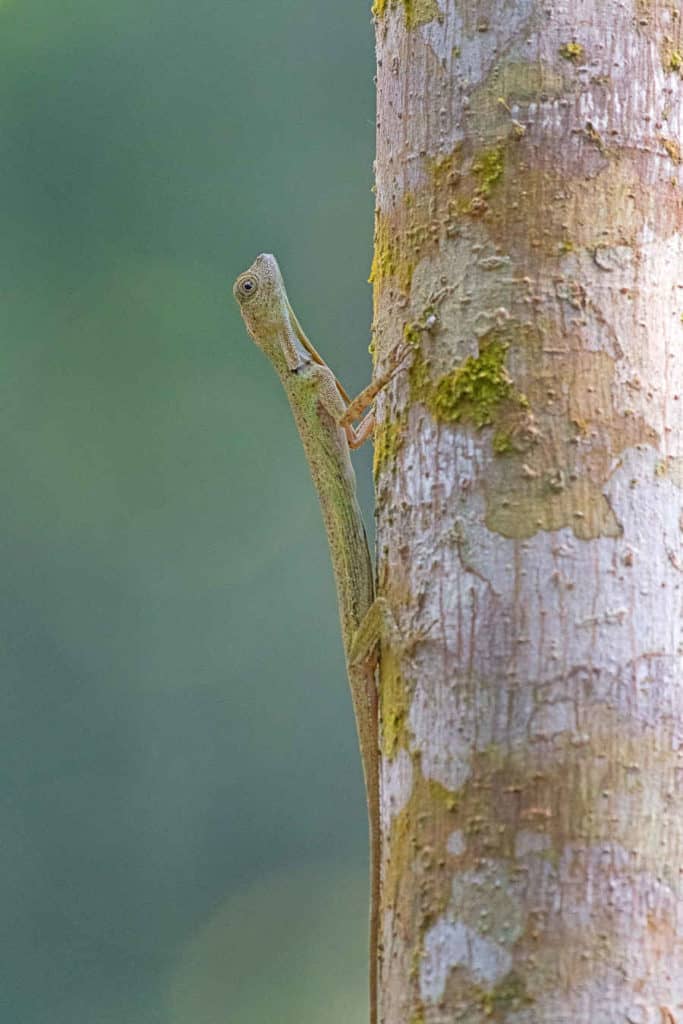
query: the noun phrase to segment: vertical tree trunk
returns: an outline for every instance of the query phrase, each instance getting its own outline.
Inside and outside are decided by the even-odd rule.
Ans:
[[[375,348],[380,364],[404,341],[414,349],[411,363],[379,402],[376,459],[380,588],[392,607],[404,640],[384,649],[381,678],[383,782],[382,1020],[387,1024],[496,1021],[532,1024],[675,1024],[683,1022],[683,803],[683,696],[681,690],[683,307],[681,129],[683,48],[677,4],[642,0],[375,0],[378,70],[377,208],[374,264]]]

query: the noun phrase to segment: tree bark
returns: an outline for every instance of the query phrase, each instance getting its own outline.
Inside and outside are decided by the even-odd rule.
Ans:
[[[380,366],[399,345],[412,346],[411,358],[377,405],[378,581],[398,623],[402,642],[384,645],[381,674],[383,849],[381,1019],[388,1024],[508,1022],[522,1024],[679,1024],[683,1021],[683,800],[683,702],[681,689],[683,312],[681,151],[683,46],[677,4],[639,0],[437,0],[375,0],[378,101],[374,280],[374,348]]]

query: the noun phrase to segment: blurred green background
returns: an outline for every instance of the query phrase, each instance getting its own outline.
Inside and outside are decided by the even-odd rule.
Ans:
[[[372,32],[366,4],[232,0],[4,0],[0,5],[1,285],[2,542],[3,552],[0,883],[2,887],[0,1021],[10,1024],[203,1024],[366,1020],[367,842],[362,783],[324,534],[308,473],[279,383],[243,328],[231,291],[232,280],[264,249],[278,254],[293,303],[306,330],[352,393],[367,383],[374,129]],[[366,513],[370,504],[369,453],[355,458]]]

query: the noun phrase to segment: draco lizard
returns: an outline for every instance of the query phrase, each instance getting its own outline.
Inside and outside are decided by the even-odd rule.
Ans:
[[[380,885],[380,859],[378,697],[375,680],[377,628],[369,623],[377,617],[379,602],[374,602],[374,573],[356,493],[356,483],[349,453],[372,435],[375,414],[370,410],[355,429],[354,423],[400,366],[402,360],[393,362],[388,372],[369,385],[352,401],[305,335],[291,307],[275,256],[261,253],[247,271],[237,277],[233,290],[248,332],[274,366],[287,394],[320,502],[334,572],[344,648],[364,774],[369,817],[371,888],[370,931],[370,1024],[377,1022],[378,920]]]

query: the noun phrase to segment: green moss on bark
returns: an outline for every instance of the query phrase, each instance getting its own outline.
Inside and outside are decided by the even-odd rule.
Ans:
[[[502,178],[504,170],[504,150],[502,146],[498,146],[485,151],[473,162],[472,171],[479,184],[478,193],[484,197],[488,197],[496,183]]]
[[[683,51],[676,49],[672,49],[670,50],[666,50],[663,57],[663,66],[667,71],[680,73],[683,69]]]
[[[402,292],[409,291],[415,264],[413,253],[406,242],[400,223],[393,218],[385,217],[379,213],[376,215],[373,260],[368,281],[378,288],[386,279],[393,279]],[[410,203],[404,201],[404,207],[408,208]]]
[[[493,330],[480,340],[479,355],[468,357],[462,364],[435,381],[431,379],[427,362],[419,348],[410,371],[413,398],[423,403],[437,420],[448,423],[460,423],[478,428],[498,424],[499,428],[494,437],[494,450],[499,455],[511,450],[513,445],[508,426],[511,412],[517,416],[529,407],[528,399],[516,388],[506,366],[506,355],[510,345],[503,333]],[[404,331],[405,340],[417,347],[421,335],[414,325],[407,325]]]
[[[481,351],[477,357],[470,356],[462,365],[440,379],[434,387],[428,403],[431,410],[437,418],[445,422],[459,422],[470,423],[478,428],[492,424],[500,405],[514,396],[514,386],[505,366],[507,345],[495,340]]]
[[[577,64],[583,62],[585,55],[585,51],[583,46],[579,43],[575,41],[571,41],[562,45],[559,50],[560,56],[564,59]]]
[[[407,685],[401,674],[398,658],[390,646],[383,651],[381,666],[381,690],[382,748],[385,757],[392,759],[400,749],[408,749],[408,718],[410,695]]]
[[[480,999],[480,1006],[491,1020],[504,1020],[508,1013],[518,1010],[533,1003],[533,999],[529,996],[524,979],[514,971],[509,971],[491,990],[482,992]]]
[[[403,9],[406,27],[411,29],[423,24],[426,24],[440,16],[440,10],[435,0],[374,0],[371,11],[376,18],[382,18],[388,9],[401,6]]]
[[[376,426],[374,437],[374,448],[373,471],[376,480],[383,469],[394,462],[403,444],[407,420],[405,416],[400,416],[393,420],[386,418]]]

